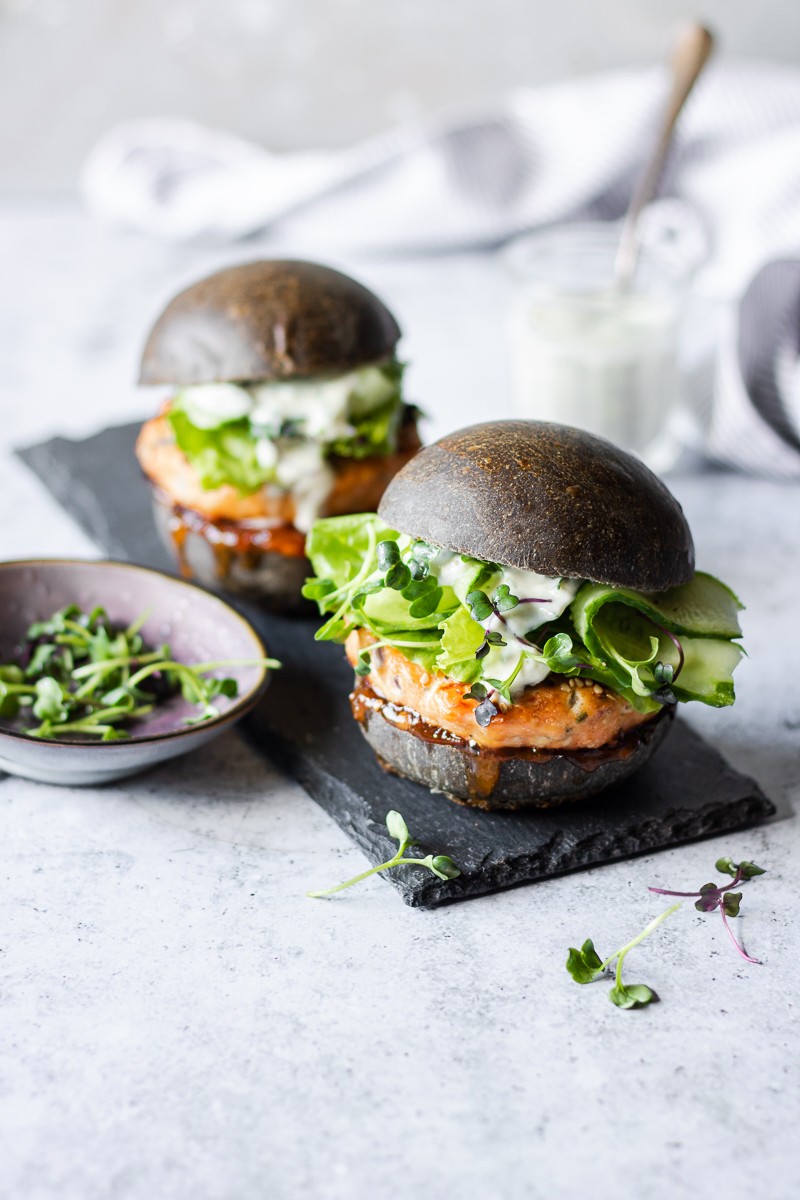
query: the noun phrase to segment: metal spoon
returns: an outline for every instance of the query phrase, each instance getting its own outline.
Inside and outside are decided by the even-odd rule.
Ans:
[[[703,69],[714,47],[714,39],[710,30],[699,24],[691,24],[678,36],[671,59],[672,86],[664,112],[660,134],[652,154],[639,178],[623,222],[621,235],[614,266],[615,283],[618,290],[626,290],[629,286],[635,270],[639,249],[636,235],[638,219],[642,210],[655,194],[671,142],[674,128],[680,113],[696,81]]]

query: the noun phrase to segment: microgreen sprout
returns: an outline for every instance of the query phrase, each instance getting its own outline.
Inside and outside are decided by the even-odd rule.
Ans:
[[[492,647],[501,647],[507,644],[499,631],[487,630],[482,643],[475,653],[475,658],[480,660],[486,656]]]
[[[428,617],[437,610],[444,590],[439,586],[435,577],[430,575],[427,558],[417,547],[409,563],[404,562],[396,541],[387,539],[378,543],[376,549],[378,568],[385,573],[383,580],[370,585],[370,590],[376,590],[383,586],[399,592],[409,603],[409,615],[415,619]]]
[[[497,715],[500,709],[493,701],[486,686],[478,681],[471,685],[470,690],[464,694],[463,699],[471,699],[477,701],[477,706],[474,712],[475,719],[480,726],[484,727],[489,725],[493,717]]]
[[[764,869],[749,861],[745,860],[738,864],[728,857],[724,857],[717,860],[715,864],[716,871],[732,876],[732,882],[724,886],[718,886],[712,882],[704,884],[696,892],[680,892],[654,887],[648,888],[651,892],[661,895],[695,898],[695,907],[699,912],[706,913],[719,911],[724,926],[737,952],[744,960],[753,964],[760,965],[760,960],[748,955],[741,944],[737,940],[729,924],[728,918],[739,916],[742,893],[732,891],[741,883],[747,882],[758,875],[766,873]]]
[[[492,598],[492,604],[495,611],[501,614],[514,609],[520,604],[520,599],[511,593],[508,584],[502,584],[496,590]]]
[[[636,937],[604,960],[600,958],[591,939],[587,939],[580,948],[570,947],[565,967],[575,982],[585,984],[593,982],[601,977],[616,959],[615,982],[608,995],[611,1002],[621,1008],[643,1007],[658,998],[649,986],[642,984],[629,985],[624,983],[622,976],[623,963],[627,954],[647,937],[665,920],[682,906],[685,899],[696,898],[695,908],[701,912],[720,911],[725,927],[739,954],[748,962],[755,963],[759,961],[747,955],[735,938],[728,923],[728,918],[739,915],[742,893],[731,891],[739,884],[765,873],[764,869],[746,860],[737,864],[728,857],[717,859],[715,866],[717,870],[732,877],[732,883],[721,887],[713,883],[704,884],[697,892],[681,892],[652,887],[647,890],[656,894],[679,898],[677,902],[654,918]]]
[[[491,597],[482,589],[475,589],[466,595],[466,603],[474,620],[481,624],[495,617],[505,624],[503,614],[511,611],[522,605],[531,604],[544,604],[548,601],[542,598],[530,597],[521,599],[511,593],[508,584],[500,584]]]
[[[417,865],[429,870],[442,881],[448,881],[456,878],[462,873],[448,855],[428,855],[423,858],[405,857],[405,852],[414,841],[405,821],[399,812],[392,810],[386,816],[386,826],[390,837],[399,843],[397,853],[390,859],[361,873],[345,882],[325,890],[306,892],[307,896],[313,898],[323,898],[342,891],[378,873],[403,865]]]
[[[652,695],[663,704],[677,704],[677,699],[671,687],[675,677],[675,671],[673,666],[659,661],[654,665],[653,670],[654,681],[658,685],[657,689]]]
[[[236,679],[212,675],[216,670],[238,665],[280,666],[273,659],[235,659],[189,665],[174,660],[166,644],[150,650],[140,634],[150,614],[145,612],[125,628],[116,628],[100,606],[86,614],[73,604],[30,626],[15,661],[0,666],[0,716],[7,718],[27,717],[29,722],[22,730],[26,735],[46,740],[76,733],[109,742],[130,736],[123,726],[149,714],[163,700],[179,694],[200,711],[186,722],[195,723],[220,715],[214,701],[217,697],[235,698],[238,687]]]
[[[616,958],[616,967],[613,986],[608,993],[609,999],[615,1006],[622,1008],[642,1007],[658,999],[657,994],[646,984],[625,984],[622,975],[623,964],[627,954],[647,937],[665,920],[682,906],[679,902],[664,911],[651,921],[637,936],[602,961],[591,939],[586,940],[580,950],[573,947],[569,949],[566,968],[573,979],[580,984],[590,983],[601,977]]]

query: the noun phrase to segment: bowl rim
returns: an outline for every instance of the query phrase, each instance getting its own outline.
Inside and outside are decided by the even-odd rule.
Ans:
[[[159,733],[137,736],[133,734],[124,740],[109,742],[35,738],[0,725],[0,738],[10,738],[30,746],[48,747],[52,750],[70,748],[83,751],[103,748],[103,752],[128,749],[132,746],[163,742],[193,735],[232,723],[250,711],[261,697],[269,681],[270,669],[262,664],[258,680],[246,693],[240,696],[222,713],[203,722]],[[122,569],[159,577],[184,588],[198,592],[224,610],[227,616],[234,617],[245,629],[261,652],[260,657],[268,658],[267,648],[261,636],[252,623],[229,602],[206,587],[177,575],[138,563],[108,558],[43,557],[35,558],[3,560],[0,564],[0,572],[19,567],[45,567],[53,565],[82,568],[86,566]]]

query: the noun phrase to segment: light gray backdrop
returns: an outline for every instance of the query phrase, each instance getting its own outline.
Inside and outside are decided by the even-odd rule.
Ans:
[[[785,0],[707,0],[701,13],[682,0],[443,0],[0,0],[0,188],[62,190],[74,187],[77,168],[96,137],[113,122],[135,116],[169,114],[191,117],[235,131],[277,149],[343,145],[395,121],[498,94],[504,88],[622,64],[639,64],[663,58],[678,24],[689,16],[701,16],[718,31],[726,53],[800,61],[800,4]]]

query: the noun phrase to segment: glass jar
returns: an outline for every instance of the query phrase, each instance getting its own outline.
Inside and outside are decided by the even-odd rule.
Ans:
[[[681,376],[678,364],[678,331],[690,272],[649,248],[642,248],[633,280],[625,290],[615,287],[613,270],[620,228],[613,224],[578,224],[550,229],[518,239],[504,252],[511,279],[510,331],[512,380],[516,410],[523,416],[577,426],[605,438],[644,459],[656,471],[672,466],[680,449],[669,422],[681,403]]]

